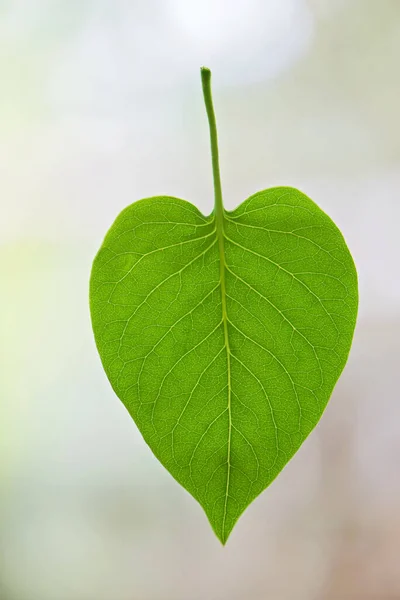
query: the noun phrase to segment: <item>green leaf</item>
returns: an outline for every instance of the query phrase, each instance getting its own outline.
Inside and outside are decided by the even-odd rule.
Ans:
[[[218,163],[218,149],[208,70],[202,69],[203,87],[210,124],[216,202],[214,211],[208,218],[189,202],[168,196],[143,199],[131,205],[117,217],[94,261],[90,285],[90,306],[96,343],[105,370],[113,388],[130,413],[152,451],[173,476],[201,504],[217,536],[224,544],[241,513],[278,475],[320,419],[349,354],[357,313],[357,276],[352,257],[338,228],[318,206],[295,188],[277,187],[254,194],[231,213],[223,209]]]

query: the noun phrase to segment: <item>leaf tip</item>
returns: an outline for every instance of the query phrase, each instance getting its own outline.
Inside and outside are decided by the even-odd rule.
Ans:
[[[222,530],[218,527],[218,528],[214,526],[215,525],[211,523],[214,532],[216,536],[222,545],[222,546],[226,546],[228,540],[233,529],[233,525],[231,528],[226,528]]]

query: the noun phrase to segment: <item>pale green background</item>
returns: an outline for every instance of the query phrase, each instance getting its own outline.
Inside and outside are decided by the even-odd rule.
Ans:
[[[399,258],[400,186],[400,0],[4,0],[0,2],[0,572],[0,600],[395,600],[400,598],[400,404],[399,400],[400,312]],[[224,549],[215,538],[200,507],[155,460],[105,378],[93,343],[87,300],[90,263],[115,215],[133,200],[162,193],[187,198],[208,214],[213,204],[207,127],[198,72],[203,63],[213,70],[225,203],[231,209],[258,189],[281,184],[299,187],[329,213],[344,233],[359,270],[361,305],[352,355],[320,425],[278,479],[244,514]]]

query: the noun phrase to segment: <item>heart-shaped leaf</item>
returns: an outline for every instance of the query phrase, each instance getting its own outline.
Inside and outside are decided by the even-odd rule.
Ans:
[[[210,90],[210,71],[202,68],[203,88],[210,125],[215,191],[215,210],[208,218],[189,202],[171,197],[155,197],[137,201],[122,212],[111,227],[93,264],[90,288],[91,315],[97,347],[111,385],[128,410],[154,454],[167,469],[202,505],[217,536],[225,543],[237,519],[254,498],[272,482],[318,422],[347,359],[355,326],[358,302],[356,269],[340,230],[316,204],[296,189],[283,187],[268,189],[252,196],[231,213],[223,209],[219,173],[216,129]]]

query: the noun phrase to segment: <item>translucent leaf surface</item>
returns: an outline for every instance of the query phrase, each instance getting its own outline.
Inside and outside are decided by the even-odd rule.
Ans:
[[[138,201],[122,211],[109,231],[93,265],[90,288],[91,313],[96,343],[105,370],[114,390],[128,410],[154,454],[167,469],[202,505],[217,536],[224,544],[238,518],[255,497],[272,482],[318,422],[347,359],[355,325],[357,310],[357,277],[354,264],[341,233],[328,216],[304,194],[292,188],[279,187],[256,193],[232,212],[224,211],[220,202],[210,217],[203,216],[191,203],[173,197],[155,197]]]

